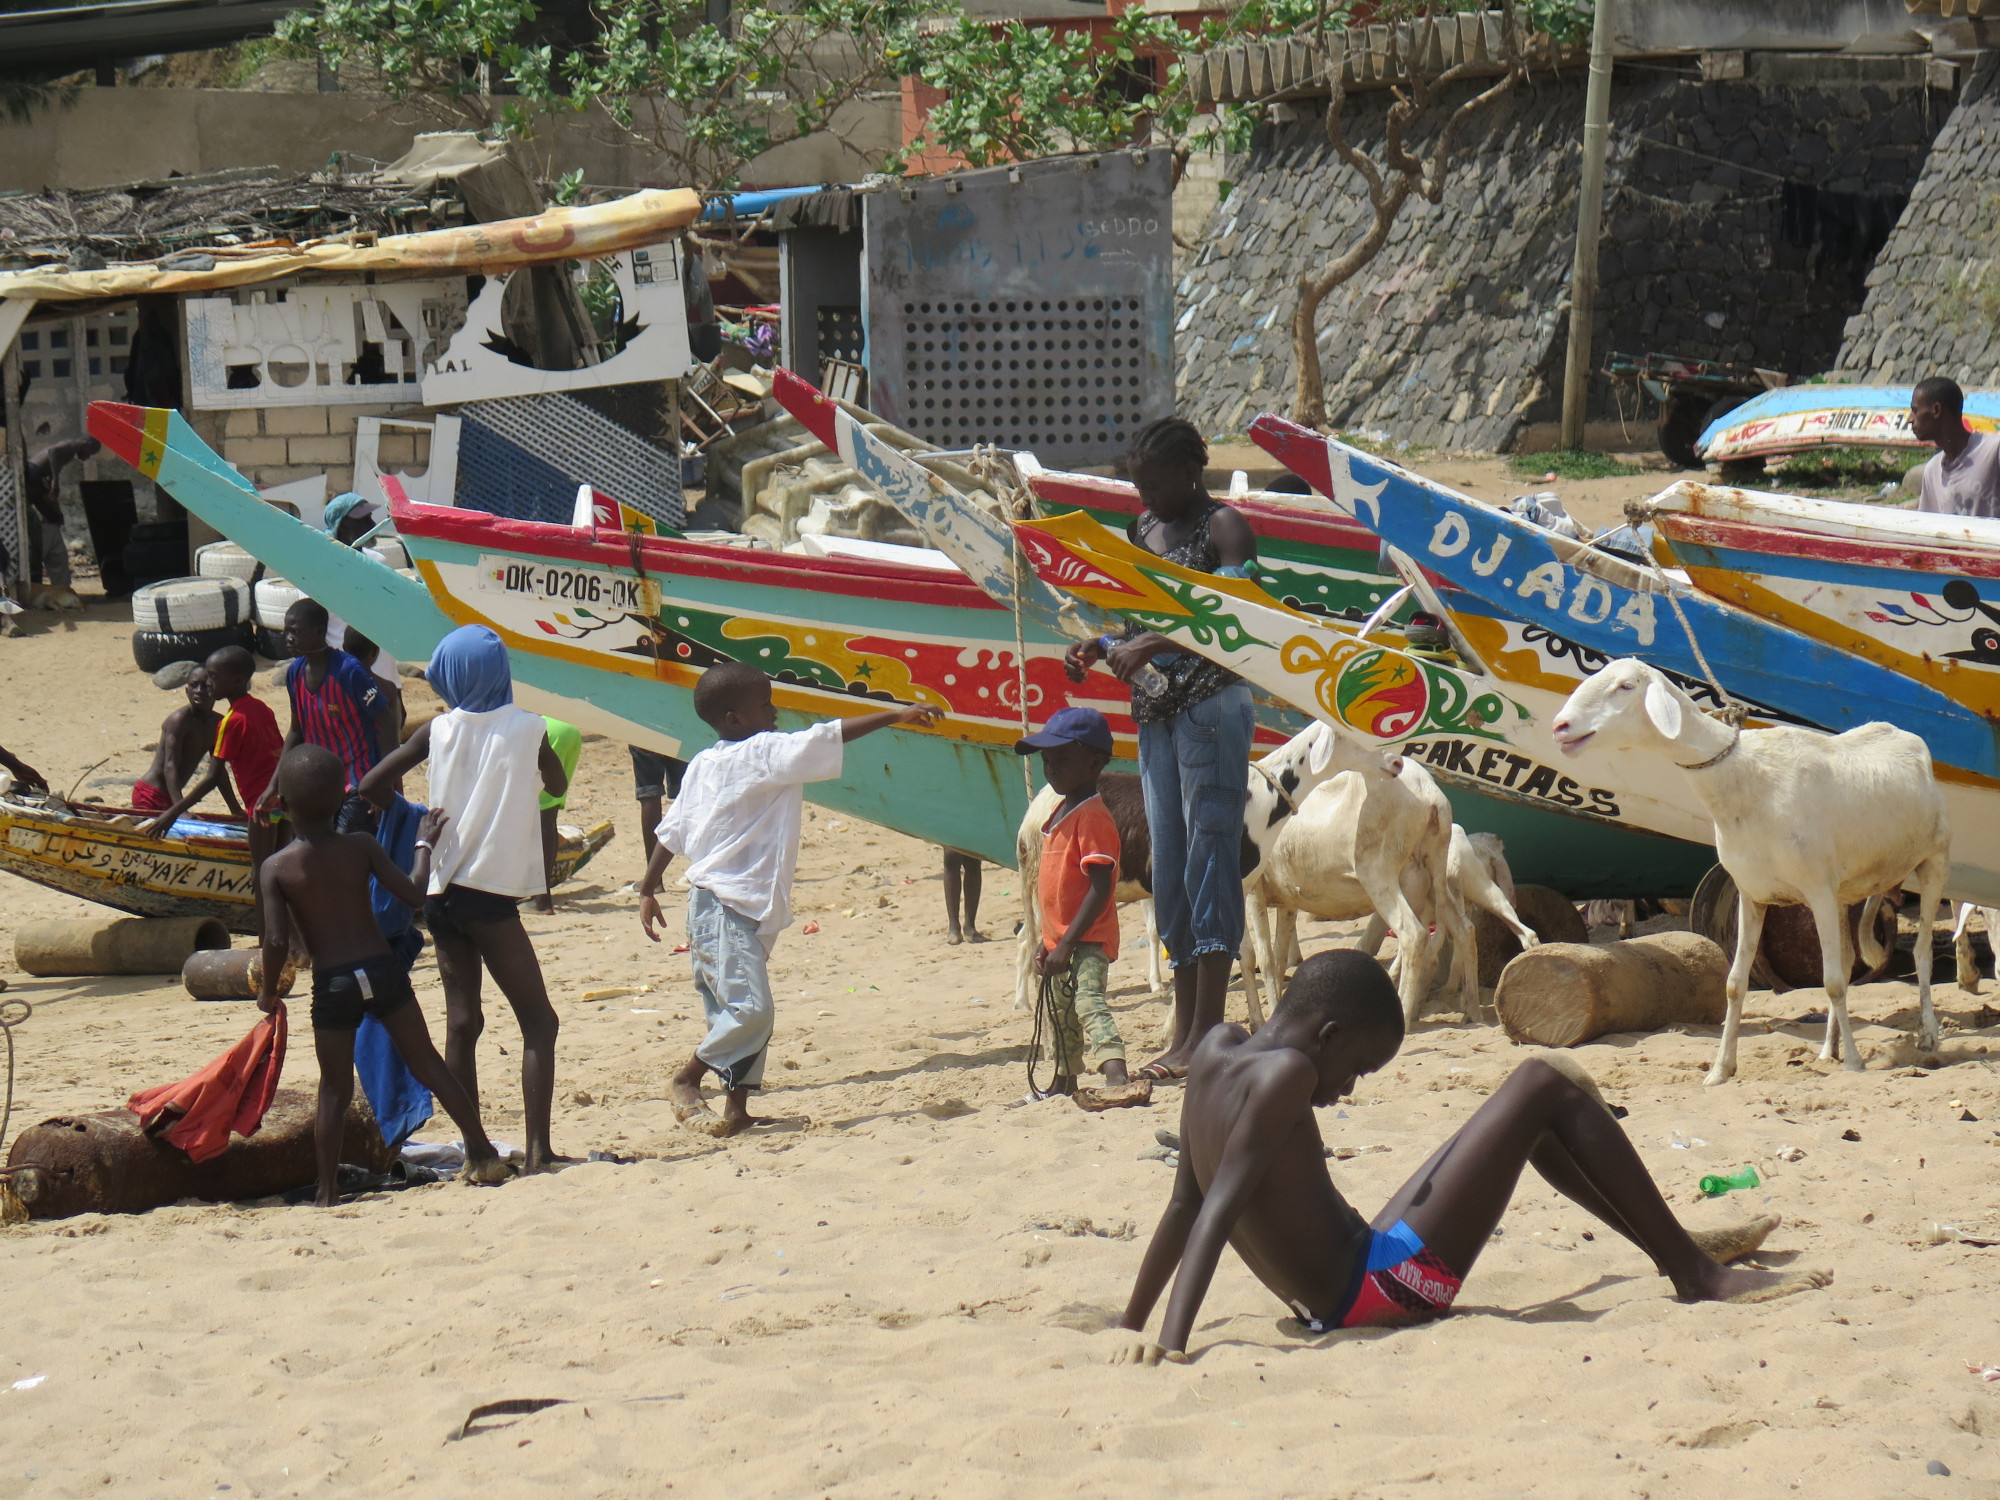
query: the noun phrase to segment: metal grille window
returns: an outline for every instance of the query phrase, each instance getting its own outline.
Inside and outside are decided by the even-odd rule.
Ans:
[[[862,316],[860,306],[822,306],[817,309],[818,354],[821,360],[836,359],[851,363],[861,363],[864,349]]]
[[[1075,444],[1120,445],[1139,424],[1141,373],[1145,363],[1141,298],[1102,297],[1032,301],[905,303],[905,413],[915,434],[948,448],[983,442],[1030,448]]]
[[[951,449],[986,443],[1031,449],[1052,466],[1071,467],[1115,460],[1143,423],[1173,413],[1170,161],[1165,152],[1139,150],[1048,159],[889,186],[865,196],[867,350],[873,410],[926,440]]]

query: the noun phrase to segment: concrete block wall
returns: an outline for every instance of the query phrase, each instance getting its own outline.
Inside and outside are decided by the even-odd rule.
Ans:
[[[1938,137],[1906,211],[1868,278],[1866,304],[1845,324],[1845,340],[1838,363],[1842,376],[1870,383],[1905,384],[1939,373],[1968,386],[2000,386],[2000,188],[1995,169],[2000,160],[2000,59],[1990,52],[1970,71],[1956,109]]]
[[[256,408],[191,412],[188,419],[205,440],[260,489],[327,473],[329,496],[352,487],[355,424],[359,417],[398,414],[425,421],[429,414],[386,405],[324,406]],[[428,435],[390,432],[383,435],[378,452],[382,461],[402,468],[428,461]]]
[[[1896,64],[1814,85],[1792,74],[1714,83],[1646,67],[1617,73],[1594,352],[1671,353],[1817,374],[1835,365],[1846,319],[1861,307],[1867,263],[1786,242],[1782,197],[1787,180],[1833,194],[1895,198],[1912,190],[1949,104]],[[1466,132],[1440,204],[1411,200],[1378,259],[1330,297],[1320,313],[1320,350],[1334,425],[1444,449],[1504,451],[1525,424],[1559,416],[1584,84],[1571,78],[1536,81],[1503,100]],[[1177,385],[1181,412],[1212,436],[1239,433],[1259,410],[1289,410],[1294,379],[1289,330],[1299,272],[1358,240],[1368,221],[1361,185],[1325,143],[1320,100],[1300,103],[1296,122],[1262,127],[1194,262],[1178,284]],[[1384,96],[1355,99],[1345,117],[1350,140],[1379,151]],[[1616,392],[1594,379],[1590,415],[1616,417]]]

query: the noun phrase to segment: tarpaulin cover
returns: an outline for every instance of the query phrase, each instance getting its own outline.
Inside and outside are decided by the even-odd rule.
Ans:
[[[233,1133],[248,1136],[256,1132],[273,1099],[283,1067],[287,1032],[286,1010],[281,1002],[275,1012],[260,1019],[243,1040],[187,1079],[133,1094],[127,1104],[148,1133],[158,1135],[186,1152],[193,1162],[203,1162],[223,1154]]]
[[[203,247],[198,256],[214,260],[212,268],[165,269],[153,262],[111,266],[93,271],[38,269],[0,276],[0,297],[58,301],[202,291],[255,284],[302,273],[495,272],[557,260],[601,257],[666,241],[699,217],[702,202],[694,191],[644,190],[604,204],[552,209],[536,216],[380,238],[371,244],[334,240],[288,245]],[[194,258],[184,251],[177,261],[183,264]]]

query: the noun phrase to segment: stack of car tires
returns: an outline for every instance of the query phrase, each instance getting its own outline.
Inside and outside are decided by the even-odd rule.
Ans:
[[[167,579],[138,589],[131,597],[135,627],[132,642],[135,663],[149,674],[174,661],[199,661],[225,645],[252,646],[252,604],[250,583],[240,578],[211,576]]]

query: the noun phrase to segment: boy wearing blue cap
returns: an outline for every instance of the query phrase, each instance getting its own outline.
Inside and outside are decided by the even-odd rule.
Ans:
[[[1093,1110],[1150,1103],[1150,1081],[1129,1079],[1122,1040],[1104,994],[1109,964],[1118,949],[1118,923],[1112,896],[1122,854],[1122,838],[1098,792],[1098,779],[1113,753],[1113,741],[1106,717],[1092,708],[1068,707],[1055,712],[1042,730],[1016,742],[1017,754],[1041,753],[1046,781],[1064,800],[1044,827],[1038,889],[1045,949],[1036,961],[1050,1001],[1056,1073],[1049,1094],[1072,1094],[1081,1108]],[[1103,1088],[1079,1088],[1077,1078],[1085,1067],[1096,1068],[1106,1080]]]

